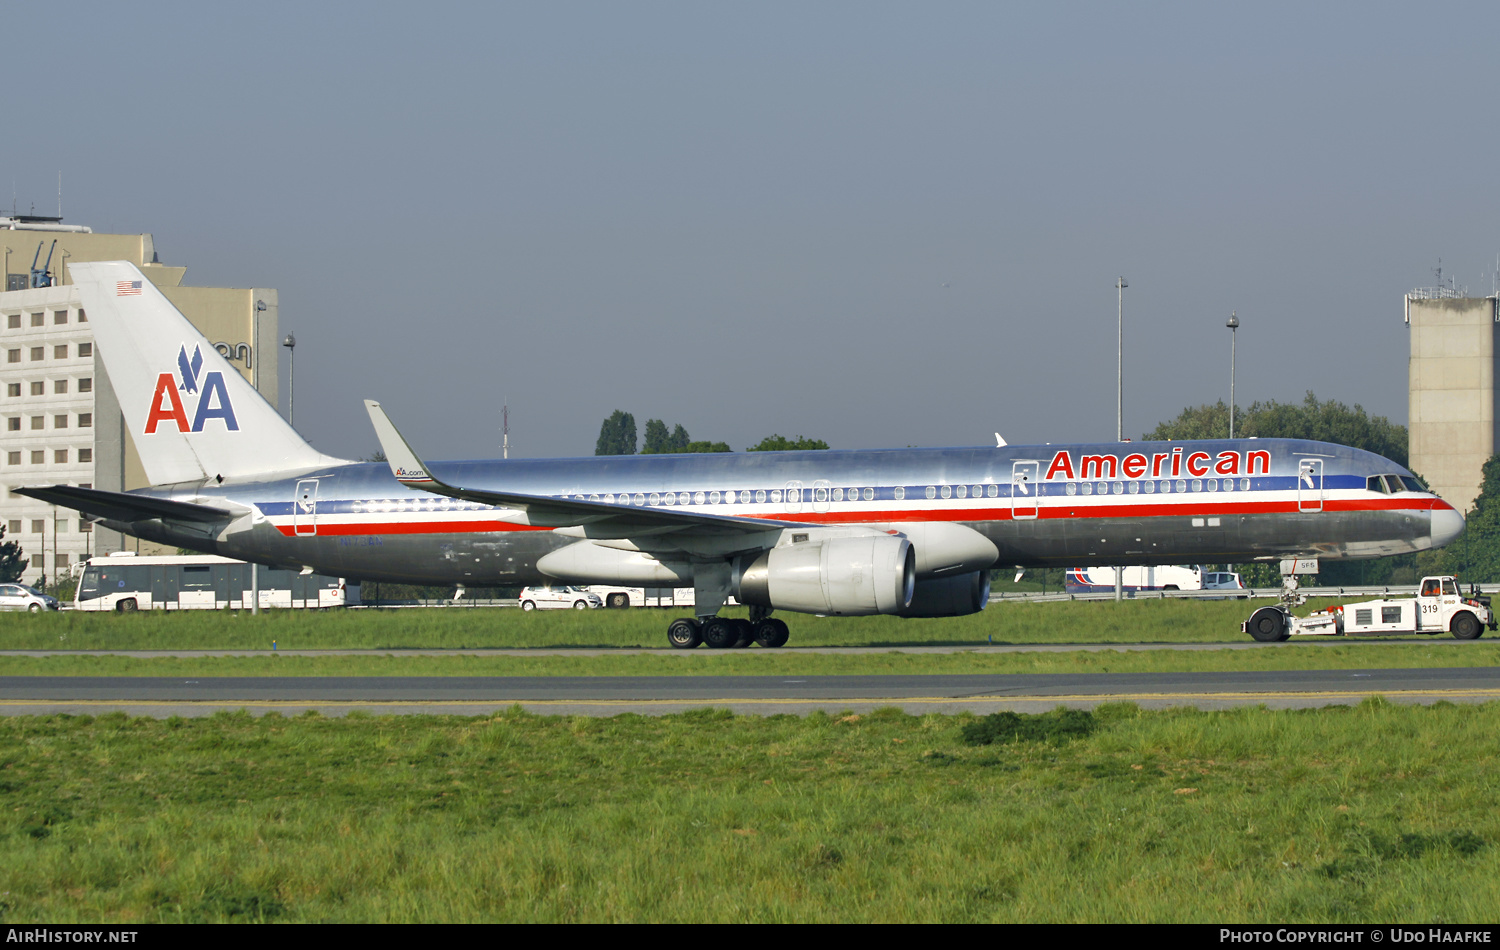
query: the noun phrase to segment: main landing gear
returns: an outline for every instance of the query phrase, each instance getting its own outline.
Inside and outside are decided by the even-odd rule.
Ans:
[[[671,647],[679,649],[694,649],[701,643],[713,649],[745,648],[754,642],[765,648],[780,648],[789,639],[789,629],[783,621],[765,616],[756,617],[750,620],[714,616],[701,619],[691,618],[679,618],[670,624],[667,635]]]

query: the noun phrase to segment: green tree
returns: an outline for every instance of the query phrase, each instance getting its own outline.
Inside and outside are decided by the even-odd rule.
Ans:
[[[665,423],[659,419],[648,419],[645,424],[644,431],[644,442],[640,454],[665,454],[671,452],[670,443],[670,437]]]
[[[724,453],[734,451],[726,442],[695,441],[687,444],[682,451],[688,453]]]
[[[29,560],[22,557],[23,551],[18,541],[4,542],[0,540],[0,582],[13,583],[18,582],[29,565]],[[0,524],[0,539],[4,537],[5,527]]]
[[[747,451],[782,451],[805,450],[829,450],[829,445],[821,440],[809,439],[799,435],[794,439],[788,439],[778,434],[774,434],[765,438],[759,443],[748,448]]]
[[[1408,460],[1408,435],[1405,427],[1391,422],[1385,417],[1369,416],[1359,404],[1351,407],[1335,400],[1321,401],[1309,390],[1300,404],[1271,401],[1253,403],[1247,410],[1236,410],[1236,437],[1283,438],[1317,440],[1355,447],[1381,455],[1405,467]],[[1228,409],[1223,401],[1213,404],[1187,408],[1175,419],[1162,423],[1142,437],[1149,441],[1227,438],[1229,425]]]
[[[599,456],[614,455],[629,455],[636,454],[637,435],[635,421],[633,415],[617,409],[602,423],[595,454]]]
[[[1473,508],[1467,515],[1465,529],[1460,536],[1444,548],[1417,555],[1417,569],[1422,574],[1457,574],[1465,581],[1493,584],[1500,583],[1500,455],[1490,457],[1483,467],[1481,489]]]

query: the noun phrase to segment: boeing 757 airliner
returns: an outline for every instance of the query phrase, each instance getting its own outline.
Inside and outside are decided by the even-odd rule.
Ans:
[[[1449,543],[1463,527],[1462,515],[1391,460],[1354,448],[1300,440],[1233,440],[920,449],[423,462],[376,402],[365,403],[389,463],[359,463],[322,455],[306,442],[129,262],[70,265],[112,385],[152,487],[124,493],[59,485],[17,489],[20,493],[73,508],[131,536],[265,564],[363,580],[496,586],[548,582],[694,587],[696,617],[673,620],[667,638],[676,647],[782,646],[789,632],[772,610],[831,615],[960,616],[985,608],[991,567],[1265,561],[1286,557],[1365,558],[1423,550]],[[717,616],[730,596],[751,609],[749,621]]]

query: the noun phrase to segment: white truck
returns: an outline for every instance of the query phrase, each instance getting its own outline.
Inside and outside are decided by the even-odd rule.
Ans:
[[[1432,576],[1423,579],[1417,596],[1408,598],[1388,598],[1327,607],[1304,618],[1292,616],[1287,602],[1258,609],[1242,625],[1242,631],[1263,642],[1283,641],[1292,636],[1364,636],[1449,633],[1458,640],[1478,639],[1486,627],[1494,632],[1496,624],[1489,597],[1474,593],[1464,596],[1453,576]]]

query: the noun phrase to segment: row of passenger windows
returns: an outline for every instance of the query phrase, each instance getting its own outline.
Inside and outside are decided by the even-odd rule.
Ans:
[[[1114,494],[1137,494],[1203,492],[1216,492],[1221,490],[1227,492],[1251,490],[1250,478],[1240,478],[1237,484],[1234,478],[1218,479],[1184,479],[1156,481],[1104,482],[1068,482],[1064,491],[1069,495]]]
[[[46,326],[46,312],[32,312],[29,316],[29,326],[33,328]],[[18,313],[6,314],[6,324],[8,329],[22,329],[22,314]],[[69,311],[65,310],[52,311],[53,316],[52,325],[65,325],[69,323]],[[77,312],[77,323],[88,323],[86,313],[81,307]]]
[[[432,511],[467,510],[491,510],[494,506],[437,496],[430,496],[398,499],[375,499],[354,501],[352,507],[354,512]]]
[[[790,488],[786,489],[666,493],[604,494],[574,495],[574,499],[612,504],[647,506],[707,505],[728,504],[770,504],[812,502],[874,501],[876,492],[874,488],[834,488],[818,487],[811,489]],[[895,489],[897,499],[904,497],[904,489]]]
[[[53,379],[52,384],[52,394],[68,394],[70,389],[70,379]],[[46,395],[47,382],[38,380],[29,382],[29,395],[38,396]],[[92,377],[77,378],[76,393],[92,393]],[[23,384],[19,382],[6,383],[7,397],[18,397],[22,395]]]
[[[54,344],[52,358],[60,360],[70,358],[70,343]],[[78,358],[87,358],[92,357],[92,342],[85,342],[76,344],[76,354]],[[29,350],[29,360],[34,361],[40,361],[46,358],[46,346],[31,346]],[[23,348],[9,348],[7,352],[7,362],[12,364],[22,362]]]

